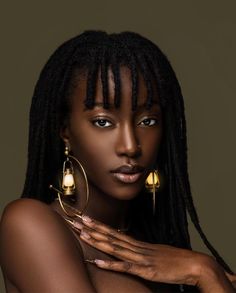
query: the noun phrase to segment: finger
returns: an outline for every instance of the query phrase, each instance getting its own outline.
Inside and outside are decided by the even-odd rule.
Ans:
[[[94,260],[85,260],[86,262],[93,263],[99,267],[103,269],[126,273],[131,274],[150,280],[149,272],[151,267],[132,263],[130,262],[115,261],[105,260],[96,259]]]
[[[110,245],[118,246],[129,249],[137,253],[145,255],[149,255],[150,254],[147,248],[141,248],[122,240],[116,238],[108,234],[108,235],[86,227],[87,228],[83,227],[82,232],[84,232],[91,236],[94,240],[99,241],[107,242],[111,244]]]
[[[87,216],[82,216],[82,218],[83,224],[95,230],[111,236],[118,239],[122,240],[129,243],[133,245],[141,248],[148,247],[152,250],[151,245],[148,244],[137,240],[125,234],[121,233],[114,229],[109,226],[99,222]]]
[[[80,233],[82,229],[87,233],[93,237],[95,239],[99,241],[107,241],[112,243],[134,251],[138,253],[143,253],[144,255],[147,251],[147,249],[144,249],[133,245],[128,243],[128,242],[122,240],[122,241],[108,234],[105,234],[101,232],[99,232],[90,228],[85,229],[83,223],[77,221],[73,221],[69,219],[65,218],[65,220],[75,228],[76,231],[77,229]]]
[[[82,230],[80,234],[80,238],[87,243],[92,246],[104,252],[122,260],[135,262],[136,263],[147,265],[148,264],[147,260],[147,256],[145,256],[142,254],[135,252],[134,251],[116,244],[110,242],[104,241],[99,241],[95,239],[90,235],[83,230]]]
[[[225,273],[228,279],[233,283],[234,283],[235,286],[236,284],[236,274],[230,274],[225,271]]]
[[[77,230],[81,231],[82,229],[85,225],[83,223],[76,220],[72,220],[67,218],[64,218],[66,222],[72,226],[75,230]]]

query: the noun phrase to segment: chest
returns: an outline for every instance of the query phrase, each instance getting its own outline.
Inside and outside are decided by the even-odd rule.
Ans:
[[[136,276],[129,274],[111,271],[102,269],[98,267],[94,264],[86,263],[87,270],[91,281],[95,288],[98,293],[134,293],[169,292],[174,292],[169,285],[165,284],[159,284],[145,280]],[[94,258],[103,259],[107,259],[114,260],[114,258],[90,246],[78,239],[80,242],[81,247],[83,251],[84,259],[96,259]]]

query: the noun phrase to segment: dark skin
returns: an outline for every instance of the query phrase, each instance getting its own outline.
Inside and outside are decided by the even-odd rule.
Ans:
[[[156,102],[150,110],[146,110],[144,106],[147,94],[144,82],[140,77],[138,111],[132,112],[130,99],[132,90],[129,70],[123,66],[121,71],[122,89],[122,100],[121,105],[118,109],[112,108],[106,111],[102,106],[103,97],[101,83],[97,83],[97,93],[95,99],[97,106],[91,110],[84,110],[82,100],[77,97],[85,96],[85,86],[86,80],[80,80],[80,86],[76,88],[72,100],[72,110],[69,124],[62,132],[62,136],[66,144],[70,146],[72,153],[78,158],[85,168],[90,181],[91,201],[85,214],[91,216],[82,218],[84,223],[76,221],[74,226],[80,232],[80,238],[88,244],[99,250],[116,257],[123,261],[112,261],[90,260],[94,264],[103,269],[129,273],[151,281],[169,283],[194,285],[199,287],[202,292],[235,292],[223,271],[212,258],[204,254],[163,245],[154,245],[138,241],[126,235],[118,233],[114,228],[123,227],[128,207],[128,200],[134,198],[141,190],[148,172],[156,158],[161,142],[163,129],[162,124],[162,115],[157,94],[155,98]],[[145,170],[139,181],[134,184],[129,184],[117,182],[112,177],[109,171],[125,164],[136,164],[144,166]],[[112,77],[110,73],[109,78],[109,88],[111,104],[114,99],[114,87]],[[100,170],[96,174],[94,170]],[[97,202],[102,205],[93,204]],[[81,205],[77,205],[80,210]]]
[[[129,208],[129,201],[136,196],[142,188],[147,174],[157,156],[162,136],[162,113],[157,101],[159,96],[155,95],[156,103],[149,112],[143,107],[132,113],[130,100],[131,92],[130,73],[125,67],[121,69],[122,90],[122,103],[119,109],[104,110],[100,105],[91,110],[85,110],[83,103],[83,98],[86,92],[86,76],[79,76],[79,82],[71,98],[72,106],[70,115],[61,130],[61,137],[70,148],[72,153],[81,161],[87,173],[90,189],[90,202],[84,214],[93,218],[92,222],[78,220],[72,225],[74,234],[69,224],[63,219],[64,215],[56,201],[50,207],[34,199],[20,199],[9,204],[4,211],[0,229],[0,250],[1,264],[8,292],[46,292],[90,293],[99,292],[105,293],[112,292],[154,292],[147,286],[149,282],[177,283],[197,285],[202,292],[234,292],[231,284],[225,273],[211,257],[195,252],[163,245],[151,244],[138,241],[129,236],[117,232],[117,228],[125,227]],[[124,164],[138,164],[144,168],[138,179],[133,183],[125,183],[116,180],[110,171]],[[79,190],[78,200],[75,207],[81,210],[84,206],[85,200],[85,193],[83,176],[75,169]],[[140,79],[138,103],[141,107],[146,100],[146,89],[144,81]],[[96,101],[99,105],[102,100],[102,88],[98,79],[96,94]],[[111,105],[113,97],[113,80],[109,75],[110,99]],[[107,265],[102,265],[97,262],[85,262],[83,258],[91,260],[97,259],[105,260]],[[161,285],[155,292],[163,292]],[[166,286],[164,292],[171,292]],[[91,236],[88,239],[85,233]]]
[[[129,71],[124,67],[121,72],[123,77],[121,90],[123,101],[118,109],[113,106],[114,94],[114,87],[111,74],[109,79],[110,105],[110,109],[106,110],[102,105],[103,99],[101,82],[97,82],[96,106],[91,110],[86,109],[81,98],[85,96],[86,90],[86,79],[79,78],[79,85],[75,90],[72,99],[72,108],[68,125],[62,131],[62,136],[65,143],[69,148],[74,156],[79,159],[86,171],[89,182],[90,201],[85,213],[102,222],[117,228],[124,226],[129,204],[129,200],[134,198],[142,189],[146,178],[153,163],[156,158],[162,135],[162,118],[160,105],[156,96],[156,102],[150,110],[146,110],[145,106],[146,96],[146,89],[143,79],[140,83],[139,90],[139,101],[137,110],[132,113],[130,99],[132,90],[130,80]],[[134,183],[124,183],[117,180],[111,172],[119,167],[125,165],[138,165],[144,168],[140,178]],[[76,207],[81,210],[85,199],[81,198]],[[81,197],[85,195],[82,192]]]

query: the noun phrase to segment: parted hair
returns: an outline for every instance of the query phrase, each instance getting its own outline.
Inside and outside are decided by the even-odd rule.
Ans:
[[[101,76],[104,108],[109,108],[108,69],[112,71],[115,87],[115,94],[114,103],[115,107],[119,107],[122,94],[121,90],[120,71],[120,66],[127,66],[131,71],[132,92],[131,101],[134,112],[137,105],[139,77],[141,73],[147,88],[146,107],[151,108],[154,98],[154,93],[157,92],[160,99],[163,115],[164,135],[157,161],[153,163],[159,169],[165,185],[158,194],[158,202],[154,216],[151,211],[151,199],[144,190],[132,202],[133,207],[130,211],[131,227],[130,233],[140,239],[152,243],[160,243],[173,245],[179,247],[191,249],[190,239],[188,230],[187,211],[200,236],[205,244],[217,260],[228,273],[232,271],[209,242],[202,230],[192,198],[187,167],[187,150],[186,127],[183,98],[180,86],[168,59],[154,43],[136,33],[127,32],[108,34],[102,31],[85,31],[85,32],[63,43],[51,56],[42,71],[34,91],[30,112],[30,122],[28,152],[28,160],[26,176],[22,197],[34,198],[49,204],[55,199],[55,194],[48,188],[61,168],[62,170],[64,145],[60,135],[60,129],[70,112],[70,100],[78,75],[82,72],[86,72],[87,80],[87,91],[86,96],[82,98],[86,107],[93,108],[98,73]]]

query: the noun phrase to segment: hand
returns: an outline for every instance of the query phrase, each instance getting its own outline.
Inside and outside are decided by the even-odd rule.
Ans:
[[[232,275],[226,272],[225,273],[227,277],[230,281],[231,282],[233,287],[236,289],[236,274],[234,274]]]
[[[192,285],[197,285],[201,286],[201,282],[203,267],[208,265],[208,263],[214,263],[213,258],[201,253],[194,252],[190,250],[182,249],[166,245],[154,244],[138,241],[129,236],[119,232],[112,228],[99,222],[85,216],[83,216],[82,219],[83,223],[75,222],[73,224],[76,229],[80,230],[80,235],[81,239],[90,245],[102,251],[119,259],[119,260],[97,260],[89,261],[103,269],[129,273],[151,281],[157,282]]]

